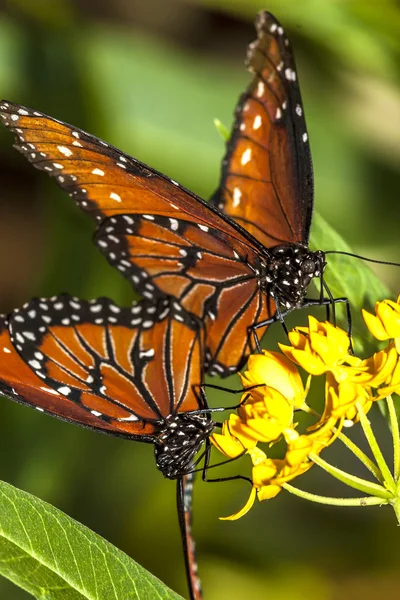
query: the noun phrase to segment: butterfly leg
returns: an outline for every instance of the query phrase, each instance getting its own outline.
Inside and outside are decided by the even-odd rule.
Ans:
[[[276,310],[276,314],[272,317],[263,321],[253,324],[250,328],[254,337],[255,343],[257,347],[259,353],[261,353],[261,349],[258,337],[256,331],[257,329],[268,326],[276,322],[280,322],[286,334],[288,335],[288,330],[284,321],[285,316],[291,311],[282,312],[278,304],[277,305]]]
[[[212,478],[212,479],[208,477],[208,470],[226,464],[235,460],[244,454],[242,454],[237,457],[231,458],[225,461],[210,466],[211,444],[207,438],[206,443],[206,455],[204,463],[202,470],[202,480],[205,482],[219,482],[235,480],[239,479],[244,480],[248,482],[252,485],[251,479],[245,476],[241,475],[230,476],[217,478]]]
[[[247,391],[247,392],[260,387],[264,387],[265,384],[256,384],[252,386],[245,388],[235,390],[212,384],[205,384],[200,387],[200,396],[205,399],[206,399],[204,388],[207,387],[218,390],[226,392],[232,394],[242,394]],[[185,414],[191,415],[196,414],[204,414],[227,411],[230,410],[235,410],[241,407],[247,401],[251,394],[246,394],[245,398],[244,398],[237,404],[233,406],[226,407],[206,408],[189,411]]]
[[[352,319],[351,308],[349,300],[347,297],[336,298],[332,297],[333,298],[323,298],[318,300],[314,299],[309,299],[305,298],[303,304],[301,308],[307,308],[313,306],[320,306],[335,307],[336,304],[345,304],[346,315],[347,323],[347,331],[350,341],[350,349],[353,354],[353,350],[354,352],[352,341]],[[336,316],[334,312],[333,317],[333,323],[336,327]],[[330,321],[329,314],[327,320]]]

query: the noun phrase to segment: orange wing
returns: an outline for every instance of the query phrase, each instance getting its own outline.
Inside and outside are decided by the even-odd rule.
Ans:
[[[249,330],[252,324],[269,318],[274,308],[272,300],[267,307],[267,300],[259,285],[258,276],[262,268],[258,256],[246,247],[240,248],[240,254],[227,243],[225,234],[216,228],[192,223],[177,217],[173,218],[162,217],[151,213],[146,215],[122,215],[109,218],[100,226],[95,239],[96,243],[114,267],[121,271],[145,297],[150,299],[168,294],[173,295],[184,309],[200,318],[206,325],[207,368],[211,374],[216,373],[225,376],[241,367],[247,356],[254,348]]]
[[[269,259],[268,251],[245,230],[175,182],[93,136],[38,112],[3,100],[0,104],[0,117],[17,138],[16,146],[34,166],[45,171],[72,196],[81,208],[94,216],[100,225],[96,235],[96,243],[111,263],[130,279],[134,286],[145,298],[152,299],[171,295],[178,299],[185,310],[203,320],[214,319],[217,323],[207,325],[208,336],[207,345],[210,356],[209,367],[212,371],[215,364],[221,375],[240,369],[250,351],[247,333],[256,320],[269,318],[271,314],[262,301],[257,280],[261,271],[260,256],[267,263]]]
[[[17,143],[13,146],[22,153],[33,166],[48,173],[76,202],[81,209],[90,214],[99,222],[108,217],[122,214],[143,215],[150,211],[154,214],[172,218],[185,216],[186,221],[215,227],[226,233],[232,245],[258,245],[256,241],[200,198],[174,181],[96,137],[70,125],[24,106],[5,101],[0,101],[0,117],[3,123],[15,136]]]
[[[0,372],[0,392],[11,398],[63,419],[109,433],[144,441],[153,441],[160,424],[169,415],[195,410],[200,407],[196,389],[202,382],[201,358],[202,348],[196,323],[185,315],[180,307],[166,299],[156,305],[145,302],[134,305],[131,309],[119,307],[107,299],[102,298],[88,302],[65,294],[51,299],[35,299],[10,315],[7,321],[3,318],[0,324],[1,351]]]
[[[294,57],[290,44],[279,22],[269,12],[263,11],[257,16],[256,25],[258,38],[249,45],[246,64],[249,70],[254,74],[252,82],[241,98],[236,109],[233,131],[227,145],[227,152],[222,164],[222,174],[220,186],[212,199],[212,203],[222,210],[245,228],[266,247],[292,242],[307,244],[309,235],[313,205],[313,175],[311,157]]]

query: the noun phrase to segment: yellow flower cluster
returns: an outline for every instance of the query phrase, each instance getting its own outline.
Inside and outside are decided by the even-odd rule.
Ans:
[[[246,452],[252,460],[252,490],[246,505],[238,512],[226,518],[232,520],[241,517],[250,509],[256,499],[265,500],[276,496],[285,484],[306,471],[314,464],[312,459],[333,441],[344,424],[352,424],[358,420],[358,411],[368,412],[373,402],[394,393],[400,393],[400,295],[397,302],[386,300],[376,303],[375,316],[363,310],[364,320],[372,335],[380,341],[388,341],[387,347],[364,360],[355,356],[352,352],[349,336],[346,332],[328,322],[320,322],[309,316],[309,326],[296,328],[289,333],[290,345],[280,345],[281,353],[264,351],[260,354],[250,356],[247,370],[241,377],[245,389],[237,414],[232,414],[223,425],[221,433],[212,435],[212,442],[223,454],[232,459]],[[296,412],[301,411],[311,414],[317,414],[305,403],[312,376],[325,376],[325,397],[324,412],[318,421],[300,433],[295,418]],[[286,445],[284,458],[269,458],[265,452],[258,447],[258,443],[266,443],[269,447],[283,439]],[[310,375],[305,387],[296,364]]]

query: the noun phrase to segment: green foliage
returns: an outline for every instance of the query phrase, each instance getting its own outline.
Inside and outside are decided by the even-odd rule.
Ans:
[[[228,141],[228,140],[230,136],[230,131],[219,119],[215,118],[214,120],[214,124],[218,132],[224,141],[224,142]]]
[[[0,86],[4,97],[29,105],[94,133],[165,173],[207,199],[217,186],[224,146],[212,123],[216,115],[229,126],[236,101],[250,79],[243,66],[246,44],[254,38],[252,24],[257,11],[266,7],[282,21],[295,49],[314,163],[317,211],[312,230],[313,247],[325,250],[347,249],[336,231],[351,244],[352,251],[377,259],[399,260],[398,203],[400,151],[398,111],[400,48],[400,14],[396,0],[374,2],[333,0],[188,0],[147,3],[82,3],[69,0],[42,0],[32,3],[10,0],[0,17]],[[283,496],[278,501],[259,505],[242,523],[221,523],[217,517],[235,512],[249,494],[242,482],[199,484],[195,488],[195,531],[200,557],[200,571],[208,600],[253,597],[298,600],[340,596],[344,600],[360,596],[360,587],[372,596],[398,596],[398,534],[377,511],[368,514],[320,509]],[[0,477],[59,506],[112,541],[182,594],[186,593],[175,507],[175,488],[156,473],[151,447],[98,435],[0,399]],[[0,297],[2,313],[22,304],[33,295],[50,295],[65,291],[85,298],[108,295],[125,304],[133,298],[129,285],[99,256],[90,239],[94,227],[43,173],[36,172],[11,147],[11,136],[1,129],[2,234],[0,238]],[[363,302],[370,306],[388,293],[370,273],[368,266],[356,259],[330,255],[325,277],[334,295],[351,297],[357,343],[365,339],[366,329],[355,319]],[[28,594],[0,577],[0,598],[27,600]],[[398,270],[392,267],[378,272],[394,293],[398,291]],[[306,475],[305,488],[321,491],[321,474],[313,471]],[[2,567],[12,568],[15,546],[2,546]],[[230,406],[233,398],[222,392],[209,395],[216,406]],[[268,332],[264,342],[273,350],[279,325]],[[305,321],[306,311],[295,311],[290,320],[291,327]],[[236,463],[226,466],[234,476],[241,467]],[[351,531],[352,544],[342,543]]]
[[[149,600],[153,599],[176,600],[181,598],[122,552],[95,533],[43,501],[4,482],[0,482],[0,573],[39,599],[54,600],[109,600],[113,598],[123,600]]]
[[[376,301],[392,296],[390,291],[373,272],[367,263],[360,259],[338,254],[327,254],[327,265],[325,275],[325,280],[334,298],[347,297],[350,303],[352,311],[352,333],[355,345],[360,352],[366,348],[365,340],[369,335],[361,315],[362,308],[373,310]],[[310,244],[315,249],[332,250],[346,252],[352,252],[351,248],[344,240],[325,220],[322,216],[317,213],[314,216]],[[339,313],[339,322],[343,327],[347,327],[347,315],[343,309]]]

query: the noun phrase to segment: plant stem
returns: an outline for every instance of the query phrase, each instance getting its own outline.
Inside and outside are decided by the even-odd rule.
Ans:
[[[396,515],[399,525],[400,523],[400,498],[397,496],[391,503],[392,506]]]
[[[379,469],[371,459],[353,442],[342,432],[338,432],[337,436],[346,446],[364,465],[374,476],[380,483],[384,483],[384,479]]]
[[[382,486],[349,474],[344,471],[333,466],[328,463],[315,453],[310,453],[309,458],[316,464],[333,476],[347,485],[373,496],[381,497],[384,500],[388,500],[393,498],[393,493]]]
[[[386,399],[388,407],[393,443],[394,469],[394,478],[397,483],[399,478],[400,472],[400,444],[399,425],[396,411],[392,397],[388,396]]]
[[[383,476],[385,485],[394,495],[396,492],[396,485],[392,475],[380,449],[368,419],[360,403],[358,401],[356,405],[362,428],[377,464]]]
[[[310,501],[323,504],[338,506],[373,506],[387,504],[389,501],[374,496],[370,496],[357,498],[341,498],[327,497],[313,494],[299,489],[285,482],[282,487],[289,492],[297,496]]]

